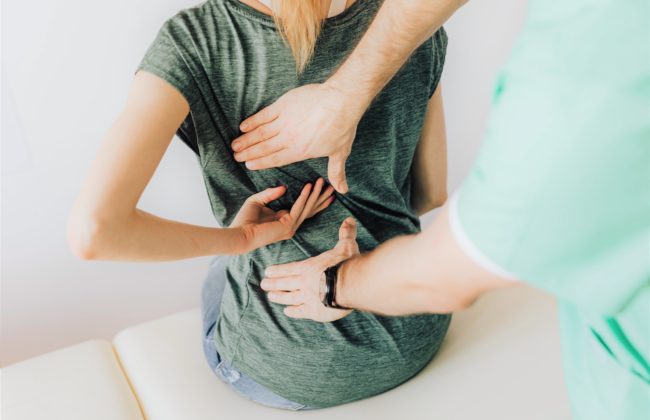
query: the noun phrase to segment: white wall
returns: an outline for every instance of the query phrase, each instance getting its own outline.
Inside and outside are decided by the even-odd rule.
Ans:
[[[198,0],[56,0],[5,0],[2,5],[2,213],[1,366],[89,338],[111,338],[120,328],[199,305],[199,292],[209,257],[159,263],[126,263],[78,260],[70,251],[64,237],[67,214],[94,157],[99,142],[123,106],[135,67],[163,21],[181,8],[197,4]],[[515,0],[471,1],[448,22],[449,48],[443,79],[449,142],[451,190],[459,185],[475,157],[486,122],[492,81],[522,23],[525,3]],[[179,141],[173,141],[138,206],[160,216],[205,226],[215,226],[197,163],[190,150]]]

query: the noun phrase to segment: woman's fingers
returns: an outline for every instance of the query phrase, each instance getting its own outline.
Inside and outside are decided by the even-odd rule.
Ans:
[[[313,209],[318,201],[319,200],[324,182],[323,178],[319,178],[315,183],[310,195],[297,221],[296,222],[296,226],[300,226],[305,219],[310,216]]]
[[[319,206],[332,196],[335,190],[333,186],[329,185],[321,194],[318,202],[316,206],[318,207]]]
[[[305,303],[304,293],[300,291],[287,292],[281,291],[273,291],[268,293],[268,299],[273,302],[285,305],[297,305]]]
[[[334,200],[334,196],[329,196],[331,197],[326,198],[322,203],[312,210],[308,217],[312,217],[316,214],[322,211],[328,207]]]
[[[328,186],[320,195],[317,202],[310,212],[307,217],[312,217],[316,214],[322,211],[330,205],[334,201],[335,197],[332,193],[336,190],[331,186]]]
[[[269,188],[253,195],[249,198],[255,202],[265,206],[269,203],[281,197],[286,191],[286,187],[284,186],[275,187]]]
[[[303,187],[303,188],[298,198],[294,203],[290,211],[290,215],[293,222],[297,221],[305,206],[309,197],[312,186],[310,182]]]

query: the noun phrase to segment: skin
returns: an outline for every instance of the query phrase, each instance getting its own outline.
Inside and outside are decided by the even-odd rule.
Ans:
[[[250,6],[257,10],[269,15],[272,15],[272,10],[263,3],[259,1],[255,0],[240,0],[241,2]],[[328,15],[330,4],[331,3],[327,1],[323,1],[322,4],[321,17],[325,19]],[[346,0],[346,8],[357,0]]]
[[[328,267],[361,254],[355,240],[356,234],[356,221],[352,218],[346,218],[339,229],[339,240],[336,246],[331,250],[297,265],[274,266],[266,270],[266,277],[261,284],[263,290],[270,290],[268,296],[271,301],[289,306],[284,311],[287,316],[298,318],[308,318],[324,322],[337,320],[347,315],[352,311],[327,308],[321,303],[319,292],[323,279],[323,271]],[[447,199],[446,178],[447,167],[446,156],[446,137],[441,86],[438,86],[428,103],[423,126],[411,169],[413,180],[412,206],[419,215],[441,206]],[[290,271],[294,267],[298,271]]]
[[[262,169],[284,165],[307,158],[329,156],[328,178],[338,192],[346,192],[345,161],[349,154],[359,120],[372,100],[416,48],[439,28],[466,1],[460,0],[442,0],[434,2],[411,0],[387,0],[353,53],[327,81],[321,84],[303,86],[286,93],[278,101],[242,122],[241,127],[245,134],[233,142],[235,157],[252,169]],[[333,312],[320,303],[320,289],[325,268],[341,261],[337,291],[337,302],[344,306],[390,315],[448,312],[466,308],[487,291],[510,286],[517,283],[488,271],[469,258],[457,242],[449,224],[449,209],[446,205],[432,223],[422,233],[395,238],[386,242],[370,253],[358,256],[333,250],[301,262],[268,267],[261,285],[268,292],[270,301],[286,305],[285,312],[288,316],[323,321],[331,321],[346,315],[348,311]],[[341,235],[348,244],[355,235],[353,225],[344,221]],[[273,141],[273,148],[264,149],[262,144]],[[279,152],[271,150],[283,146]]]
[[[356,226],[353,218],[344,219],[340,229],[338,244],[331,250],[304,261],[268,267],[261,285],[272,302],[287,305],[284,311],[287,316],[329,322],[348,315],[350,311],[327,308],[322,304],[320,292],[324,279],[324,269],[344,261],[339,270],[336,296],[339,305],[389,315],[401,315],[421,313],[445,313],[467,308],[482,294],[493,289],[512,286],[518,283],[500,277],[483,269],[470,259],[458,245],[450,229],[448,211],[446,205],[432,224],[419,234],[399,237],[386,242],[371,253],[360,255],[356,241]],[[444,116],[440,85],[430,100],[412,168],[414,183],[413,207],[421,214],[446,202],[446,150]]]
[[[333,187],[326,187],[323,178],[306,185],[290,210],[273,211],[266,205],[285,194],[285,186],[270,188],[248,198],[229,227],[221,228],[198,226],[162,218],[137,208],[137,204],[176,131],[189,112],[189,104],[179,91],[162,79],[145,71],[138,71],[134,77],[125,107],[105,135],[80,192],[73,205],[67,224],[67,238],[74,254],[83,259],[138,261],[165,261],[220,254],[241,254],[271,243],[292,237],[302,222],[327,207],[333,200]]]
[[[307,183],[303,192],[290,211],[274,212],[265,205],[283,195],[284,187],[271,188],[250,197],[228,228],[217,228],[193,225],[161,218],[136,207],[138,202],[176,131],[189,112],[189,103],[175,88],[156,76],[140,70],[134,78],[125,107],[107,132],[80,192],[69,215],[66,234],[73,253],[83,259],[142,261],[163,261],[219,254],[235,254],[244,253],[273,242],[290,238],[305,219],[325,209],[333,199],[331,187],[324,188],[322,179],[313,186]],[[441,201],[436,190],[418,205],[419,211],[426,211]],[[264,5],[254,0],[244,2],[269,14]],[[443,167],[447,162],[443,159],[437,166]],[[348,6],[355,1],[348,0]]]
[[[346,193],[348,189],[345,173],[345,162],[350,153],[358,123],[371,101],[403,64],[408,56],[440,27],[467,0],[442,0],[425,2],[420,0],[386,0],[382,6],[372,24],[351,55],[325,83],[305,85],[287,92],[274,103],[243,121],[239,127],[244,134],[232,143],[235,159],[244,162],[249,169],[257,170],[280,166],[314,157],[329,157],[328,179],[338,192]]]

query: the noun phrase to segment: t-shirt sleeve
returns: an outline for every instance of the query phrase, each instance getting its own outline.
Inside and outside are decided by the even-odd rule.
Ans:
[[[181,25],[174,23],[173,19],[168,19],[160,28],[153,41],[149,46],[134,73],[140,70],[145,70],[163,79],[177,89],[185,98],[191,107],[198,97],[198,89],[194,71],[192,67],[191,52],[187,46],[191,44],[190,34]]]
[[[454,210],[458,228],[471,243],[491,263],[481,265],[489,270],[489,264],[500,268],[492,272],[507,273],[589,311],[611,316],[621,313],[647,290],[650,277],[650,202],[647,198],[650,184],[647,174],[650,145],[645,134],[650,127],[647,122],[647,104],[639,98],[621,108],[621,101],[599,102],[585,114],[586,106],[580,95],[547,95],[554,83],[523,83],[507,74],[501,75],[486,138],[474,165],[460,190]]]
[[[438,31],[431,37],[431,49],[433,62],[430,82],[429,99],[433,95],[440,81],[444,66],[448,41],[448,38],[444,27],[440,27]]]

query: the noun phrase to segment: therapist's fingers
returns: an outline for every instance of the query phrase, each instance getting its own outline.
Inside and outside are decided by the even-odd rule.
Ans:
[[[345,259],[349,258],[360,253],[358,245],[356,241],[357,231],[356,222],[354,218],[348,217],[343,222],[339,230],[339,240],[335,248]]]
[[[272,122],[262,125],[255,129],[235,139],[231,144],[231,148],[236,152],[240,152],[255,145],[277,136],[280,131],[280,128],[276,121],[272,121]]]
[[[307,315],[305,305],[297,305],[295,306],[289,306],[285,307],[283,311],[286,316],[292,318],[306,318]]]
[[[294,276],[299,275],[303,273],[308,264],[306,261],[298,261],[289,263],[277,265],[267,267],[264,273],[265,277],[271,279],[276,278],[280,278],[290,276]]]
[[[261,158],[270,154],[275,153],[285,148],[283,144],[281,143],[277,137],[273,137],[273,138],[260,142],[248,148],[234,154],[235,161],[242,162]]]
[[[296,157],[290,149],[286,148],[279,151],[257,159],[246,161],[246,167],[251,170],[260,170],[283,166],[296,162],[302,159]]]
[[[255,129],[261,125],[269,122],[277,118],[279,114],[280,108],[276,102],[270,105],[259,111],[255,114],[245,119],[240,125],[240,130],[244,132],[248,132]]]
[[[351,217],[347,217],[340,226],[339,231],[339,242],[343,242],[352,240],[356,240],[357,231],[355,218]]]
[[[273,291],[268,293],[268,299],[273,302],[280,304],[287,305],[299,305],[305,303],[305,297],[303,292],[301,291],[286,292],[282,291]]]
[[[344,194],[348,192],[348,186],[346,176],[345,167],[349,152],[345,151],[346,152],[339,152],[329,157],[328,164],[328,175],[329,181],[339,193]]]
[[[266,278],[262,279],[260,286],[263,290],[268,291],[293,291],[301,289],[302,283],[301,278],[296,276],[291,277],[273,278]]]

